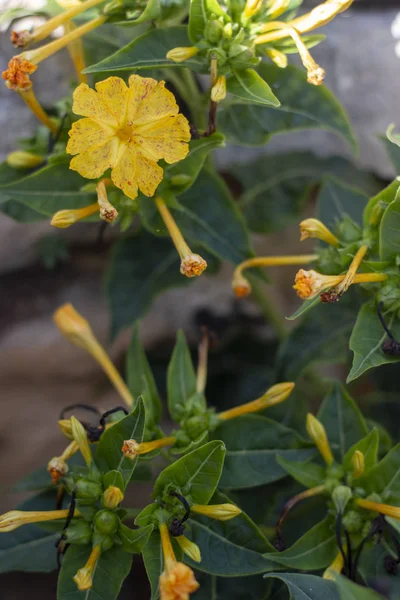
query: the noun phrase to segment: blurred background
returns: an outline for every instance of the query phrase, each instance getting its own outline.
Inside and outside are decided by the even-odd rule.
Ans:
[[[64,302],[71,302],[88,319],[101,342],[106,346],[117,366],[122,370],[130,332],[123,333],[111,346],[109,342],[109,316],[103,285],[110,244],[118,230],[110,228],[100,238],[100,226],[79,224],[60,233],[65,238],[66,260],[51,268],[42,259],[53,231],[48,223],[21,225],[0,213],[0,383],[1,397],[0,440],[0,512],[10,510],[24,497],[11,489],[17,480],[61,452],[65,444],[56,424],[61,409],[68,404],[84,402],[106,409],[118,404],[118,398],[98,366],[90,357],[61,338],[50,317],[55,309]],[[377,136],[384,133],[390,123],[400,124],[400,17],[397,0],[356,0],[351,9],[323,29],[328,38],[312,52],[315,58],[327,71],[326,82],[348,111],[359,142],[358,164],[383,180],[389,180],[395,175],[383,147]],[[223,402],[234,388],[235,374],[246,373],[246,393],[252,398],[252,387],[267,383],[274,350],[273,333],[251,300],[234,301],[230,285],[232,266],[224,265],[219,277],[198,279],[189,289],[168,291],[158,298],[142,322],[141,333],[162,389],[165,365],[173,345],[177,329],[182,327],[194,348],[200,337],[200,325],[206,324],[216,331],[219,343],[210,358],[211,400]],[[292,149],[310,149],[322,156],[345,155],[349,150],[334,136],[324,132],[304,132],[290,136],[275,137],[265,149],[226,148],[217,156],[218,164],[222,172],[234,161],[244,161],[261,152],[271,153]],[[15,149],[16,138],[29,136],[36,124],[19,97],[0,84],[0,159]],[[66,50],[49,59],[34,77],[36,90],[43,104],[48,104],[66,94],[73,74]],[[46,599],[55,598],[56,575],[0,575],[0,597],[6,599],[27,597]],[[267,290],[273,304],[287,316],[299,304],[291,288],[296,268],[270,272],[273,283]],[[298,228],[294,226],[277,235],[254,237],[257,252],[265,254],[294,253],[300,250]],[[7,32],[0,34],[0,62],[2,71],[13,53]],[[222,396],[214,393],[213,381],[226,388]],[[148,598],[146,585],[137,591],[137,598]],[[12,5],[10,0],[0,0],[0,10]],[[305,9],[319,3],[305,0]],[[28,6],[29,0],[17,4]],[[134,500],[140,506],[140,496]]]

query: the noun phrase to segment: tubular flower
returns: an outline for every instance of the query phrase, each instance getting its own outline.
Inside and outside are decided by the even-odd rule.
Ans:
[[[67,464],[67,460],[73,456],[79,449],[79,446],[74,439],[67,447],[64,451],[61,456],[52,458],[48,463],[47,470],[50,474],[52,479],[53,484],[56,484],[60,478],[67,474],[69,469]]]
[[[196,504],[191,506],[190,510],[195,513],[203,515],[216,520],[225,521],[232,519],[239,515],[243,511],[235,505],[228,503],[212,505],[202,505]]]
[[[84,591],[92,588],[93,582],[93,574],[94,572],[101,553],[101,546],[97,544],[92,550],[88,560],[86,564],[83,568],[79,569],[73,579],[77,585],[79,591]]]
[[[273,406],[286,400],[295,387],[295,384],[291,382],[283,382],[275,385],[268,389],[263,396],[255,400],[228,410],[218,414],[217,417],[222,420],[232,419],[245,414],[257,412]]]
[[[166,58],[174,62],[178,63],[183,62],[197,55],[199,48],[192,46],[194,47],[176,47],[171,50],[166,54]]]
[[[37,70],[37,66],[24,58],[16,56],[9,61],[7,70],[3,71],[2,77],[5,81],[5,85],[10,89],[21,91],[24,91],[31,88],[32,84],[29,75],[33,73]]]
[[[175,443],[176,439],[174,436],[161,438],[150,442],[146,442],[138,443],[135,439],[125,440],[122,448],[122,452],[126,458],[135,459],[138,455],[146,454],[156,449],[171,445]]]
[[[362,245],[359,249],[355,255],[342,282],[340,282],[334,290],[331,290],[327,298],[322,298],[323,301],[334,302],[338,300],[343,293],[345,293],[353,282],[356,275],[358,269],[368,249],[368,245]]]
[[[192,569],[183,563],[177,561],[173,550],[167,527],[163,522],[160,526],[161,541],[164,561],[164,570],[161,575],[159,581],[160,594],[161,600],[188,600],[191,593],[195,592],[200,587],[194,576]]]
[[[296,275],[294,288],[301,299],[311,299],[325,290],[336,287],[345,280],[345,275],[326,276],[313,270],[308,271],[300,269]],[[383,281],[387,279],[387,275],[379,273],[364,273],[353,276],[352,284],[363,283],[374,283]],[[330,298],[329,294],[323,296],[320,300],[327,302],[333,302],[339,300],[339,295],[335,291]]]
[[[97,202],[80,209],[69,209],[61,210],[55,213],[51,220],[51,225],[58,228],[67,228],[79,221],[80,221],[91,215],[98,213],[100,208]]]
[[[73,96],[73,113],[86,117],[73,123],[66,152],[75,155],[70,164],[71,169],[79,172],[84,178],[95,179],[101,176],[108,168],[112,168],[111,175],[113,183],[132,199],[136,198],[139,190],[147,196],[152,196],[163,177],[163,169],[156,163],[163,158],[169,165],[185,158],[189,149],[190,131],[187,119],[179,113],[179,108],[172,93],[165,89],[165,81],[158,82],[154,79],[131,75],[129,79],[129,88],[120,77],[111,77],[101,82],[96,83],[96,91],[81,83],[75,90]]]
[[[323,458],[328,466],[332,464],[334,460],[334,458],[330,447],[325,428],[319,420],[309,413],[306,420],[306,428],[309,435],[314,442]]]
[[[194,561],[200,563],[201,561],[201,554],[199,546],[190,540],[186,536],[180,535],[182,536],[176,536],[175,539],[178,543],[183,552],[190,558]]]
[[[22,511],[16,510],[6,513],[0,517],[0,532],[9,532],[14,530],[23,525],[46,521],[50,521],[67,518],[69,514],[69,509],[62,509],[64,510],[44,511]],[[79,516],[80,512],[75,511],[74,516]]]
[[[400,520],[400,507],[384,504],[378,502],[370,501],[362,499],[356,499],[355,501],[357,505],[367,510],[368,510],[380,513],[398,520]]]
[[[102,180],[97,184],[96,189],[98,197],[98,203],[100,210],[100,218],[106,222],[111,223],[115,221],[118,217],[118,213],[114,206],[109,202],[107,194],[106,185],[106,180]]]
[[[344,561],[343,556],[341,552],[338,552],[338,553],[333,561],[329,567],[324,571],[323,576],[324,579],[333,580],[335,579],[335,574],[341,573],[344,566]]]
[[[300,230],[301,236],[300,240],[303,241],[308,238],[316,238],[326,242],[331,245],[336,247],[339,245],[339,241],[325,225],[317,219],[311,218],[304,220],[300,223]]]

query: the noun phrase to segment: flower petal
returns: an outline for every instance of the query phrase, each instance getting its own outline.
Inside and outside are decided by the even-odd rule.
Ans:
[[[137,153],[136,160],[137,175],[136,175],[138,186],[141,192],[147,196],[152,197],[163,178],[163,170],[157,163],[142,156],[141,154]]]
[[[129,90],[122,78],[113,76],[95,84],[95,87],[101,100],[108,109],[117,120],[120,126],[124,125],[126,114],[126,108],[129,94]]]
[[[135,119],[141,103],[146,102],[149,96],[157,85],[157,81],[151,78],[146,78],[136,75],[131,75],[129,78],[129,97],[127,111],[127,122],[131,122]]]
[[[98,93],[86,84],[82,83],[75,90],[73,94],[73,104],[72,111],[76,114],[88,117],[100,123],[104,123],[116,127],[118,126],[118,122],[114,115],[110,112],[108,108],[102,101]]]
[[[111,178],[114,184],[123,191],[126,196],[132,199],[136,198],[138,194],[138,185],[136,179],[136,155],[134,151],[126,147],[125,151],[122,153],[118,162],[111,172]]]
[[[140,135],[135,135],[135,141],[138,146],[138,150],[149,159],[157,161],[163,158],[169,165],[185,158],[189,151],[189,147],[187,143],[190,139],[190,130],[188,121],[183,115],[179,115],[165,118],[149,125],[138,127],[137,132]]]
[[[89,150],[84,151],[73,158],[70,163],[70,169],[74,170],[84,177],[90,179],[94,179],[99,177],[109,168],[114,166],[119,143],[115,137],[110,139],[101,145],[93,147]]]
[[[66,150],[70,154],[77,154],[87,150],[95,146],[101,145],[107,141],[113,135],[113,131],[111,128],[103,127],[98,123],[88,118],[83,118],[72,124],[72,128],[69,132],[69,139]]]
[[[133,121],[134,126],[141,124],[150,123],[165,118],[163,117],[172,116],[178,114],[179,109],[174,96],[169,90],[165,89],[165,82],[161,81],[154,85],[154,80],[146,80],[151,82],[146,84],[146,88],[141,94],[137,81],[133,78],[138,76],[131,76],[129,80],[130,86],[132,90],[132,98],[130,104],[130,108],[128,121]],[[133,110],[133,101],[136,106],[136,111]],[[142,80],[142,87],[144,85],[145,80]]]

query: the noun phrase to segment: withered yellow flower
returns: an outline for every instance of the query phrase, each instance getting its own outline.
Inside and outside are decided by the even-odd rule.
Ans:
[[[123,191],[125,195],[133,199],[138,195],[138,190],[148,196],[152,197],[163,176],[163,169],[156,163],[163,158],[168,164],[176,163],[186,157],[189,149],[190,132],[188,120],[179,113],[179,108],[172,93],[165,88],[165,82],[133,75],[129,79],[129,88],[120,77],[111,77],[95,85],[96,91],[85,84],[80,84],[73,93],[73,112],[84,117],[73,124],[69,133],[70,137],[66,151],[74,156],[69,167],[89,179],[95,179],[101,176],[107,169],[111,168],[111,178],[114,184]]]
[[[159,526],[164,563],[164,569],[160,576],[159,581],[160,596],[161,600],[188,600],[191,593],[195,592],[199,588],[199,584],[196,580],[193,572],[191,568],[183,563],[176,560],[167,527],[164,522]]]

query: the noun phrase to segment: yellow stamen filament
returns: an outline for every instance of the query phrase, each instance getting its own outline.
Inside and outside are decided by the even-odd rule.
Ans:
[[[375,502],[362,499],[356,499],[355,501],[357,505],[367,510],[377,512],[396,519],[400,520],[400,507]]]
[[[75,69],[77,77],[79,83],[88,83],[88,79],[87,75],[82,72],[86,67],[84,53],[83,43],[81,38],[77,38],[79,39],[74,40],[68,44],[67,49],[69,53]],[[75,25],[71,20],[64,25],[65,35],[77,27]]]
[[[178,536],[174,538],[178,543],[183,552],[190,558],[194,561],[200,563],[201,561],[201,554],[199,546],[184,536]]]
[[[306,421],[306,428],[309,435],[314,442],[327,465],[329,466],[333,463],[334,459],[327,436],[325,428],[319,420],[310,413],[308,413]]]
[[[135,459],[137,456],[145,454],[157,449],[172,445],[176,442],[176,437],[172,436],[162,438],[149,442],[145,442],[139,443],[133,439],[129,440],[125,440],[121,450],[126,458]]]
[[[339,573],[340,574],[341,573],[344,566],[344,561],[343,556],[341,552],[338,552],[338,553],[333,561],[329,567],[324,571],[323,575],[323,579],[332,580],[336,579],[335,578],[335,574]]]
[[[51,221],[51,225],[58,228],[67,228],[79,221],[80,221],[99,212],[100,207],[97,202],[80,209],[67,209],[61,210],[54,214]]]
[[[357,478],[363,475],[365,470],[365,461],[364,454],[356,449],[351,459],[351,462],[353,466],[353,474],[354,478]]]
[[[312,262],[318,259],[318,255],[314,254],[310,255],[297,255],[279,256],[257,257],[245,260],[236,267],[233,274],[232,283],[232,287],[237,297],[244,297],[251,293],[251,286],[248,280],[243,275],[243,271],[248,268],[264,266],[266,267],[273,266],[278,266],[297,265]]]
[[[216,520],[225,521],[232,519],[236,517],[242,512],[240,508],[232,504],[228,503],[212,505],[200,505],[196,504],[191,506],[191,512],[203,515]]]
[[[79,569],[73,579],[77,585],[79,591],[84,591],[92,588],[93,582],[93,577],[97,563],[99,559],[101,552],[101,545],[96,545],[92,550],[88,560],[86,564],[83,568]]]
[[[286,35],[290,36],[293,40],[296,46],[302,62],[307,71],[308,77],[308,82],[314,85],[321,85],[325,77],[325,70],[317,64],[302,40],[297,30],[292,25],[291,27],[288,23],[274,22],[270,24],[272,29],[279,29],[286,31]],[[259,35],[255,40],[255,45],[266,43],[266,39],[268,39],[271,34]]]
[[[74,29],[64,36],[36,49],[27,51],[21,54],[20,57],[36,65],[54,54],[72,42],[93,30],[101,25],[107,20],[107,16],[100,16]]]
[[[86,350],[101,366],[125,402],[129,409],[133,407],[134,400],[130,391],[104,349],[100,344],[94,335],[89,323],[77,312],[71,304],[65,304],[56,311],[53,317],[55,323],[63,335],[72,343]]]
[[[268,389],[264,395],[255,400],[220,413],[217,415],[220,420],[227,420],[251,413],[257,412],[273,406],[286,400],[295,387],[295,384],[291,382],[286,382],[277,384]]]
[[[93,459],[86,431],[82,424],[73,416],[71,416],[71,421],[72,433],[75,441],[78,445],[81,453],[87,465],[90,466],[93,460]]]
[[[115,221],[118,217],[118,213],[114,206],[109,202],[106,187],[106,183],[110,180],[104,179],[97,183],[96,189],[98,197],[98,203],[100,210],[100,218],[106,222],[111,223]]]
[[[40,522],[50,521],[67,518],[69,513],[69,509],[62,509],[64,510],[44,511],[22,511],[16,510],[8,512],[0,516],[0,532],[4,533],[12,531],[23,525]],[[80,516],[80,512],[76,510],[73,516]]]
[[[209,342],[209,336],[206,330],[203,334],[198,350],[198,363],[197,372],[196,391],[200,393],[204,393],[206,387],[207,379],[208,356]]]
[[[39,121],[49,129],[52,133],[56,133],[58,131],[58,127],[56,123],[52,120],[44,110],[38,101],[31,86],[31,88],[23,90],[17,90],[20,96],[24,101]]]
[[[300,232],[301,234],[300,241],[303,241],[308,238],[314,238],[322,240],[331,245],[336,247],[339,245],[339,241],[337,237],[320,221],[317,219],[312,218],[304,220],[300,223]]]
[[[155,200],[157,208],[167,228],[172,240],[181,259],[181,263],[180,272],[189,278],[201,275],[207,266],[207,262],[199,255],[192,253],[170,212],[163,199],[158,196]]]
[[[363,244],[359,249],[355,255],[342,282],[336,287],[335,291],[339,297],[348,290],[348,289],[353,282],[359,267],[368,250],[368,246]]]

